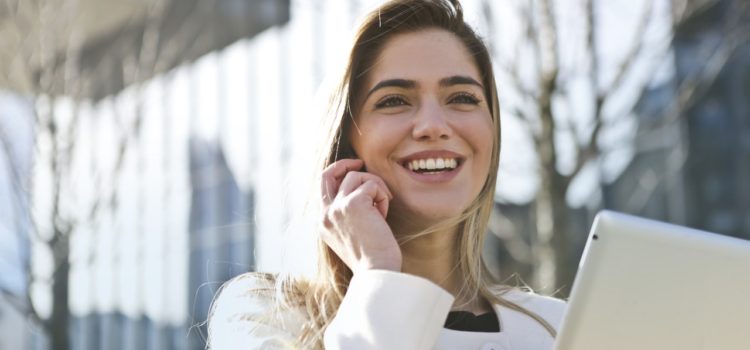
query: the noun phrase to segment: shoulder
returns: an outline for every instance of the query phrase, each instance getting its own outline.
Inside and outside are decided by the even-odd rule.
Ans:
[[[210,323],[216,324],[225,321],[239,320],[267,310],[272,306],[275,283],[275,276],[270,274],[250,273],[245,273],[225,282],[217,292],[211,307],[211,314]]]
[[[245,297],[251,294],[265,291],[269,291],[274,288],[277,276],[273,274],[252,272],[248,272],[237,276],[224,283],[217,294],[222,297],[216,300],[223,300],[221,298],[227,298]]]
[[[561,299],[539,294],[518,288],[509,288],[497,294],[501,298],[508,301],[536,314],[544,319],[554,328],[558,329],[560,324],[567,309],[567,302]]]
[[[277,300],[277,276],[268,274],[254,273],[247,273],[236,277],[225,283],[218,292],[212,304],[208,322],[208,347],[212,349],[261,348],[276,348],[295,339],[303,325],[303,319],[299,310],[287,309],[282,311]]]

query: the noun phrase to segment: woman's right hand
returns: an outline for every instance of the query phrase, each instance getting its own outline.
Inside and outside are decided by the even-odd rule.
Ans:
[[[393,197],[383,180],[376,175],[359,171],[364,165],[364,161],[357,159],[341,159],[328,166],[322,174],[321,191],[323,208],[322,230],[321,235],[323,240],[347,265],[354,273],[363,269],[382,269],[396,271],[401,271],[402,261],[402,254],[392,231],[385,220],[388,212],[389,202]]]

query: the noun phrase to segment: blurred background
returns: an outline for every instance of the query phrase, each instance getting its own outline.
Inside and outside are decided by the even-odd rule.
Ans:
[[[311,272],[315,222],[304,214],[321,110],[341,68],[358,18],[381,2],[372,0],[2,0],[0,10],[0,349],[203,349],[209,304],[221,283],[245,270]],[[486,250],[490,268],[509,283],[524,282],[544,293],[566,298],[595,212],[607,208],[734,236],[750,239],[750,15],[746,0],[464,0],[466,18],[485,39],[492,52],[500,93],[503,119],[501,169]]]

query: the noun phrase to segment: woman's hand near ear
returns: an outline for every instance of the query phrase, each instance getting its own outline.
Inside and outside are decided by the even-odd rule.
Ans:
[[[341,159],[327,167],[322,174],[321,189],[323,212],[321,236],[326,243],[348,266],[354,273],[362,269],[379,269],[401,271],[402,263],[402,254],[392,231],[385,220],[388,212],[389,202],[393,197],[383,180],[375,175],[359,171],[364,165],[364,161],[357,159]]]

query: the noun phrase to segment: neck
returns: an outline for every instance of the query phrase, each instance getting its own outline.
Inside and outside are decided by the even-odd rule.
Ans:
[[[489,303],[481,297],[470,300],[459,298],[461,289],[466,285],[466,281],[458,266],[458,243],[459,227],[451,227],[409,240],[400,245],[403,259],[402,266],[402,272],[426,278],[458,298],[453,303],[453,309],[470,311],[476,313],[487,312],[490,308]],[[394,232],[398,232],[397,236],[406,237],[405,232],[412,234],[420,232],[413,227],[402,226],[401,230],[394,226]]]
[[[402,271],[428,279],[454,295],[458,293],[463,282],[461,274],[458,268],[458,261],[456,237],[458,233],[456,229],[450,229],[436,232],[408,241],[401,245],[403,260]]]

